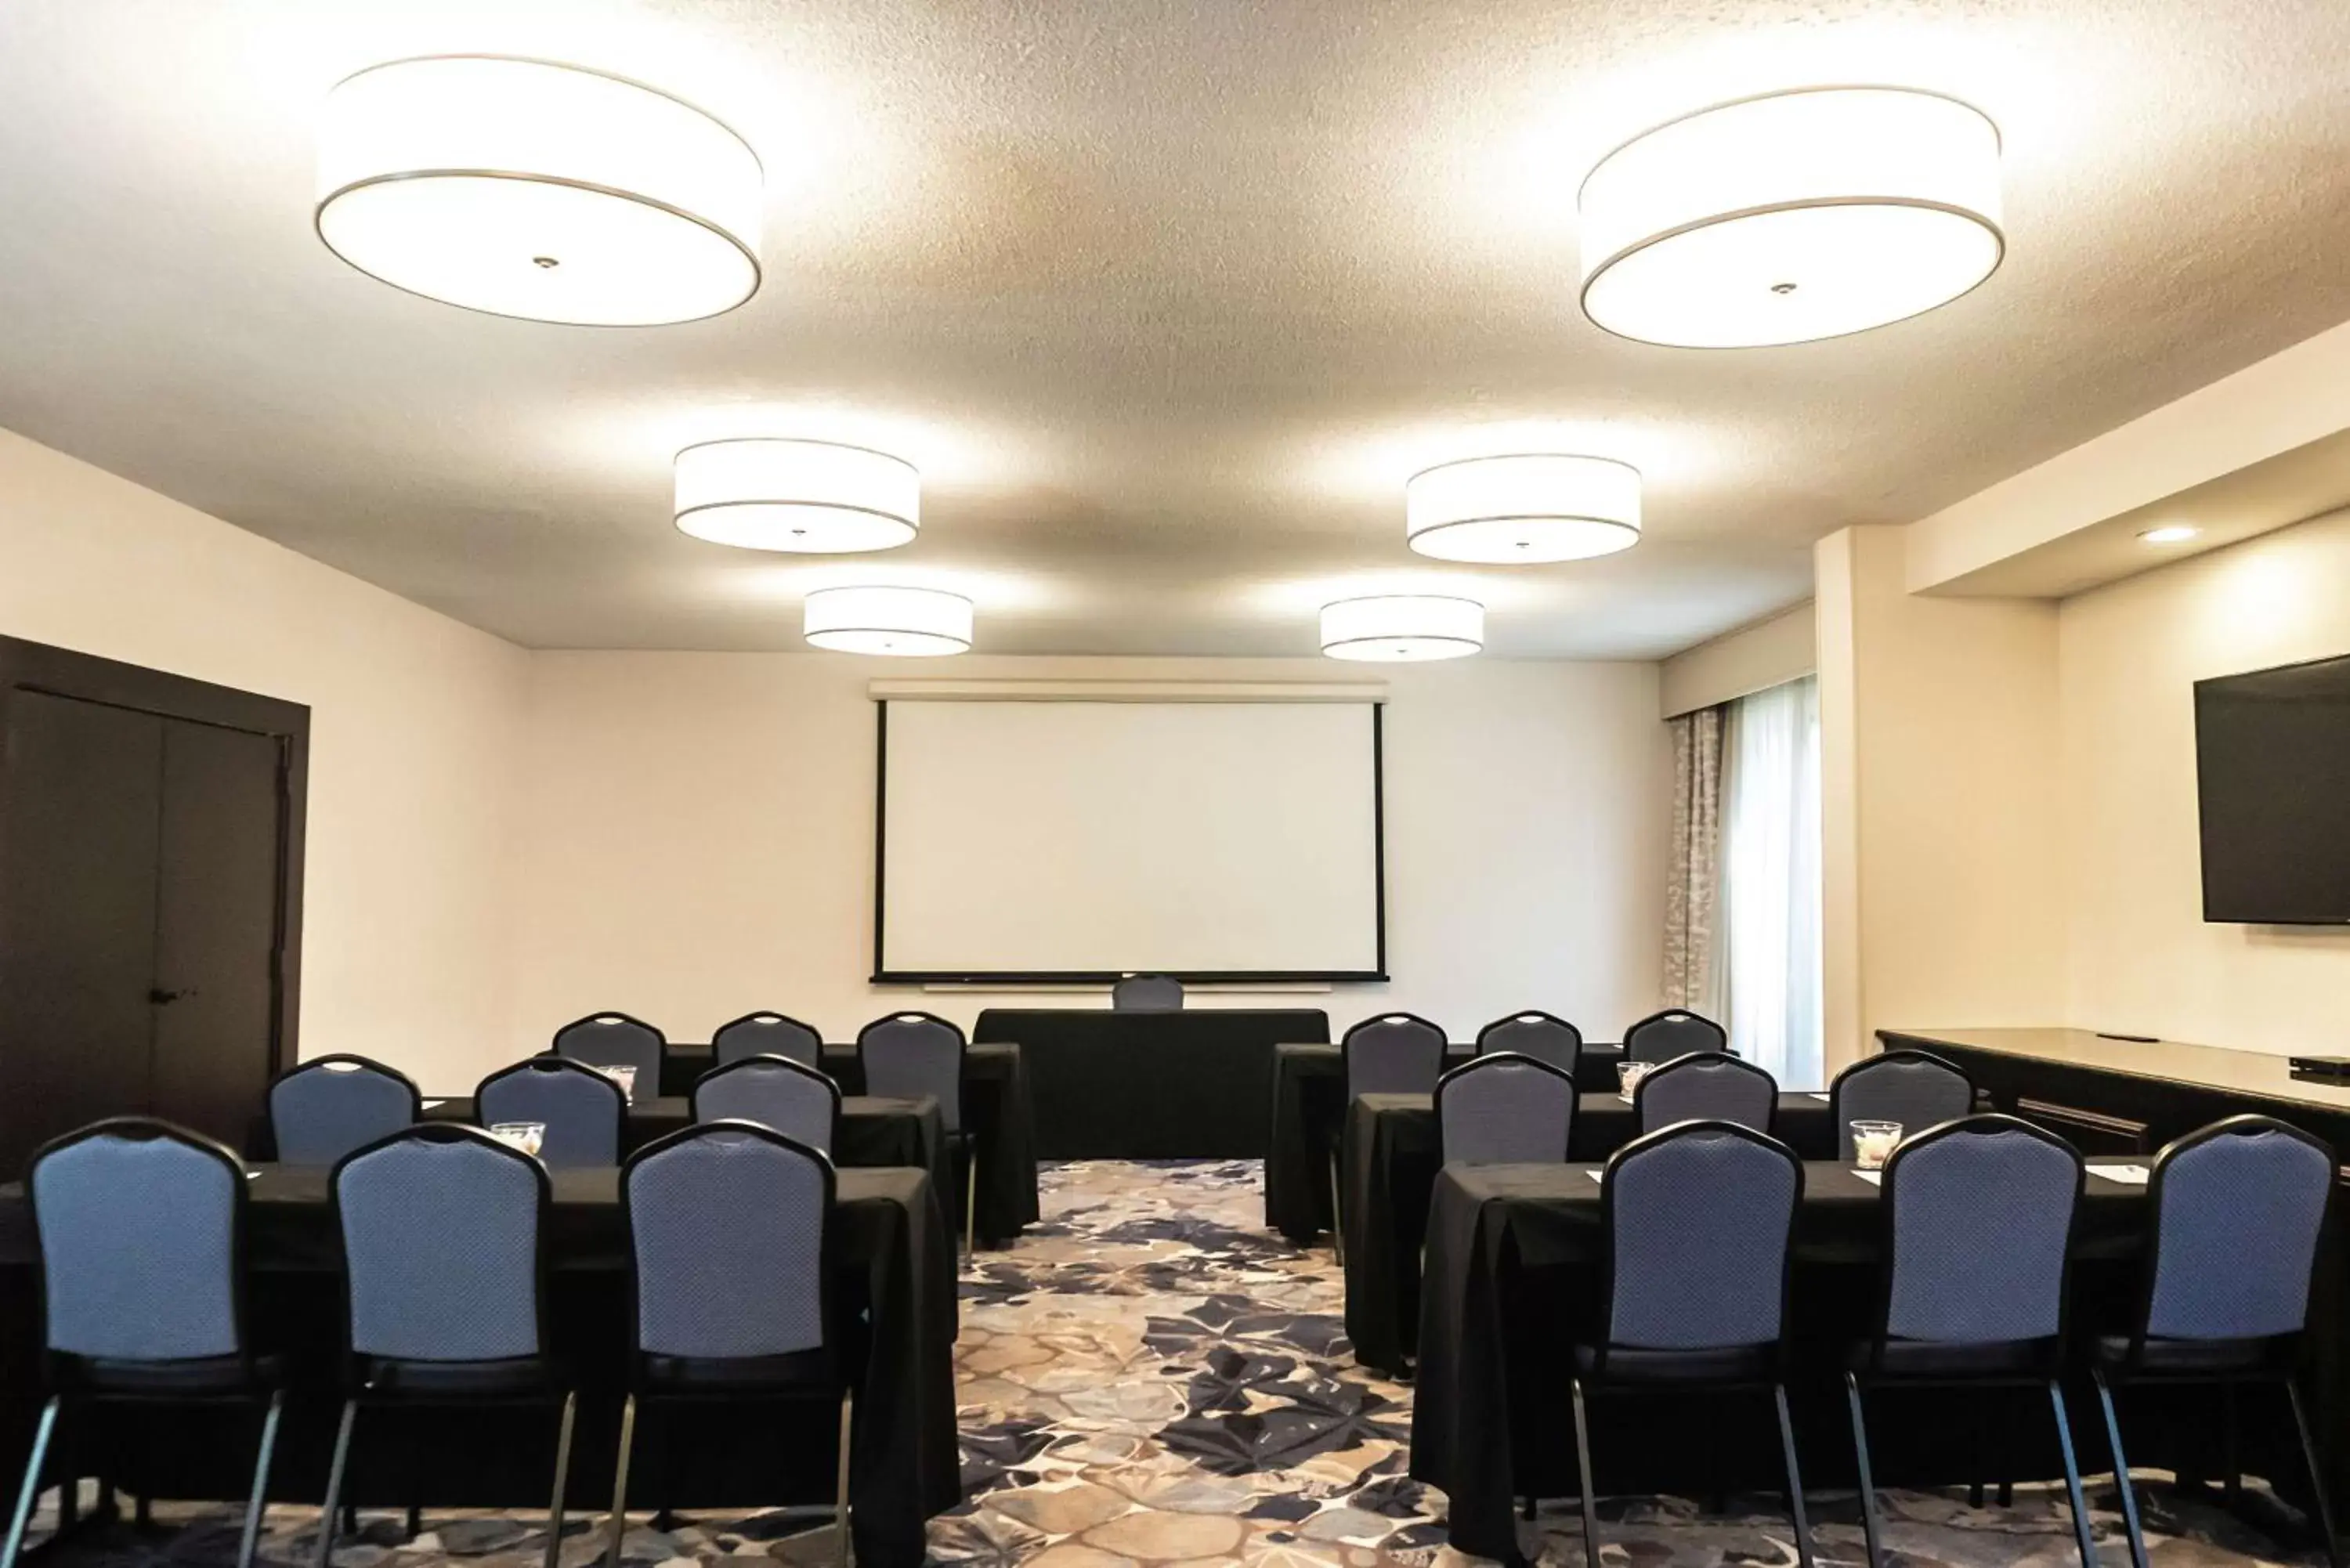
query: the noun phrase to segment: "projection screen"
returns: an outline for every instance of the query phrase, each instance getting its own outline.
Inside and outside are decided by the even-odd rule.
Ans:
[[[886,981],[1087,981],[1134,971],[1170,973],[1193,981],[1384,979],[1378,705],[1376,701],[964,701],[899,699],[881,701],[875,980]]]

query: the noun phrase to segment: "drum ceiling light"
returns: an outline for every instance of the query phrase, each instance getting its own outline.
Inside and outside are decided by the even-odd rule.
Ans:
[[[699,109],[650,88],[576,67],[498,56],[414,58],[374,67],[341,81],[327,98],[318,141],[317,232],[343,260],[389,285],[444,302],[504,317],[582,325],[652,325],[708,317],[742,305],[757,288],[763,176],[757,157],[737,134]]]
[[[1432,595],[1388,595],[1340,600],[1324,606],[1319,618],[1323,653],[1336,659],[1386,662],[1437,660],[1476,654],[1483,646],[1483,605],[1463,597]]]
[[[675,459],[675,522],[680,530],[698,538],[746,548],[812,554],[852,553],[893,548],[913,540],[919,530],[920,477],[911,464],[889,454],[857,446],[799,439],[748,439],[714,441],[686,448]]]
[[[921,587],[871,586],[827,588],[809,592],[805,600],[804,634],[811,645],[837,651],[900,657],[942,656],[965,652],[972,644],[973,607],[971,599],[949,591]]]
[[[1887,88],[1829,88],[1788,92],[1712,108],[1657,128],[1608,154],[1586,178],[1579,194],[1585,312],[1603,329],[1634,339],[1677,347],[1727,348],[1785,344],[1837,337],[1913,317],[1959,297],[1986,279],[2002,261],[2000,134],[1984,114],[1957,100],[1929,92]]]
[[[1417,553],[1445,560],[1493,564],[1560,562],[1591,557],[1626,549],[1639,540],[1641,489],[1638,471],[1614,460],[1562,454],[1514,454],[1462,460],[1434,466],[1410,477],[1406,485],[1408,542]]]

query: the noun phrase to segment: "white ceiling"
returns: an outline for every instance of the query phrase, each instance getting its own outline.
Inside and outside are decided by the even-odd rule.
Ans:
[[[1500,655],[1657,657],[1807,593],[1810,540],[1844,524],[1908,521],[2350,315],[2350,6],[2340,0],[1193,0],[1184,3],[483,0],[9,0],[0,26],[0,422],[518,642],[540,647],[796,648],[803,589],[843,578],[937,580],[974,594],[984,652],[1310,653],[1321,599],[1395,581],[1475,582]],[[764,290],[741,311],[680,327],[595,330],[497,320],[407,296],[341,265],[310,231],[311,122],[321,93],[350,69],[406,54],[518,52],[631,74],[701,104],[745,133],[770,170]],[[1598,152],[1652,122],[1743,92],[1851,80],[1931,87],[1981,106],[2005,133],[2008,261],[1987,286],[1927,317],[1830,344],[1729,352],[1667,351],[1602,336],[1576,310],[1573,190]],[[687,540],[668,521],[669,455],[689,441],[743,433],[837,434],[898,450],[926,470],[924,536],[889,556],[807,563]],[[1649,535],[1635,551],[1597,562],[1503,572],[1424,565],[1402,545],[1401,479],[1424,462],[1542,429],[1647,471]]]

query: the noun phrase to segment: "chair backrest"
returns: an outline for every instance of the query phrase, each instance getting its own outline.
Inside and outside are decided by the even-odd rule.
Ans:
[[[1476,1046],[1479,1054],[1504,1053],[1526,1056],[1556,1067],[1572,1076],[1576,1071],[1583,1044],[1582,1033],[1575,1025],[1544,1012],[1527,1010],[1485,1024],[1477,1036]]]
[[[348,1156],[335,1168],[329,1185],[343,1248],[349,1351],[358,1355],[402,1360],[475,1361],[539,1355],[543,1346],[543,1241],[550,1187],[542,1163],[475,1127],[432,1122],[403,1130]]]
[[[1685,1009],[1668,1008],[1635,1023],[1625,1033],[1622,1045],[1625,1060],[1661,1064],[1695,1052],[1728,1052],[1728,1033],[1721,1024]]]
[[[546,1128],[538,1157],[550,1168],[618,1166],[628,1103],[616,1082],[600,1071],[580,1063],[549,1055],[527,1059],[494,1073],[478,1085],[475,1096],[475,1117],[484,1127],[504,1122],[538,1122]]]
[[[666,1039],[660,1030],[623,1012],[599,1012],[567,1024],[555,1034],[551,1049],[557,1055],[596,1067],[633,1066],[636,1070],[636,1094],[650,1097],[659,1095],[661,1070],[666,1053]]]
[[[756,1012],[723,1024],[712,1037],[714,1064],[720,1065],[754,1055],[780,1056],[821,1071],[822,1036],[812,1025],[774,1012]]]
[[[2272,1118],[2249,1115],[2231,1117],[2176,1139],[2157,1156],[2149,1185],[2156,1228],[2154,1257],[2143,1316],[2143,1334],[2160,1339],[2251,1340],[2297,1333],[2304,1327],[2312,1272],[2335,1177],[2334,1158],[2328,1147],[2305,1132]]]
[[[760,1125],[829,1157],[833,1151],[841,1096],[834,1081],[817,1070],[783,1057],[747,1057],[713,1069],[696,1081],[691,1095],[692,1119],[696,1124],[724,1120],[743,1121]]]
[[[54,1139],[36,1153],[28,1168],[27,1184],[40,1254],[46,1345],[52,1352],[94,1359],[146,1362],[244,1355],[241,1282],[246,1184],[243,1165],[230,1149],[192,1132],[146,1117],[104,1120]]]
[[[1180,981],[1163,974],[1128,974],[1114,983],[1111,993],[1113,1010],[1119,1012],[1180,1012],[1184,1003],[1184,991]]]
[[[633,1344],[646,1355],[720,1359],[792,1355],[828,1346],[829,1277],[826,1242],[835,1189],[834,1167],[821,1152],[762,1126],[721,1120],[687,1127],[639,1150],[623,1168],[621,1191],[633,1262]]]
[[[1637,1138],[1612,1156],[1603,1175],[1602,1199],[1608,1271],[1607,1345],[1628,1348],[1690,1351],[1755,1346],[1783,1340],[1789,1239],[1804,1186],[1803,1166],[1783,1144],[1742,1126],[1716,1120],[1682,1123]]]
[[[1571,1075],[1548,1063],[1513,1054],[1487,1052],[1444,1074],[1437,1085],[1434,1101],[1442,1161],[1449,1164],[1556,1163],[1567,1158],[1576,1093]]]
[[[1886,1337],[1955,1344],[2056,1343],[2063,1334],[2070,1241],[2085,1168],[2076,1150],[2056,1136],[2012,1116],[1982,1114],[1943,1124],[1898,1145],[1882,1171],[1887,1268],[1884,1332]]]
[[[1836,1131],[1839,1159],[1849,1163],[1855,1157],[1850,1124],[1856,1119],[1888,1121],[1901,1125],[1905,1137],[1972,1113],[1975,1094],[1970,1080],[1959,1066],[1929,1053],[1907,1049],[1882,1053],[1850,1064],[1836,1075],[1830,1086],[1831,1114]]]
[[[961,1093],[966,1037],[961,1028],[949,1021],[925,1012],[901,1012],[871,1022],[860,1031],[857,1042],[868,1095],[910,1098],[935,1096],[945,1131],[961,1130]]]
[[[328,1167],[353,1150],[419,1120],[422,1099],[415,1084],[397,1070],[357,1054],[335,1054],[306,1062],[274,1080],[268,1094],[268,1113],[277,1159],[287,1164]]]
[[[1360,1095],[1381,1093],[1431,1094],[1444,1069],[1448,1036],[1440,1026],[1409,1012],[1391,1012],[1363,1020],[1347,1029],[1340,1041],[1347,1096],[1349,1102]]]
[[[1677,1122],[1690,1120],[1725,1120],[1767,1135],[1773,1128],[1779,1094],[1775,1080],[1765,1070],[1722,1052],[1701,1051],[1677,1057],[1651,1069],[1642,1076],[1635,1091],[1636,1116],[1642,1133],[1652,1133]]]

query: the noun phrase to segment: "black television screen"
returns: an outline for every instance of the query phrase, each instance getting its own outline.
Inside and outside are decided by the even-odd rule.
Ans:
[[[2210,922],[2282,924],[2350,923],[2350,656],[2196,682],[2194,687],[2204,919]]]

